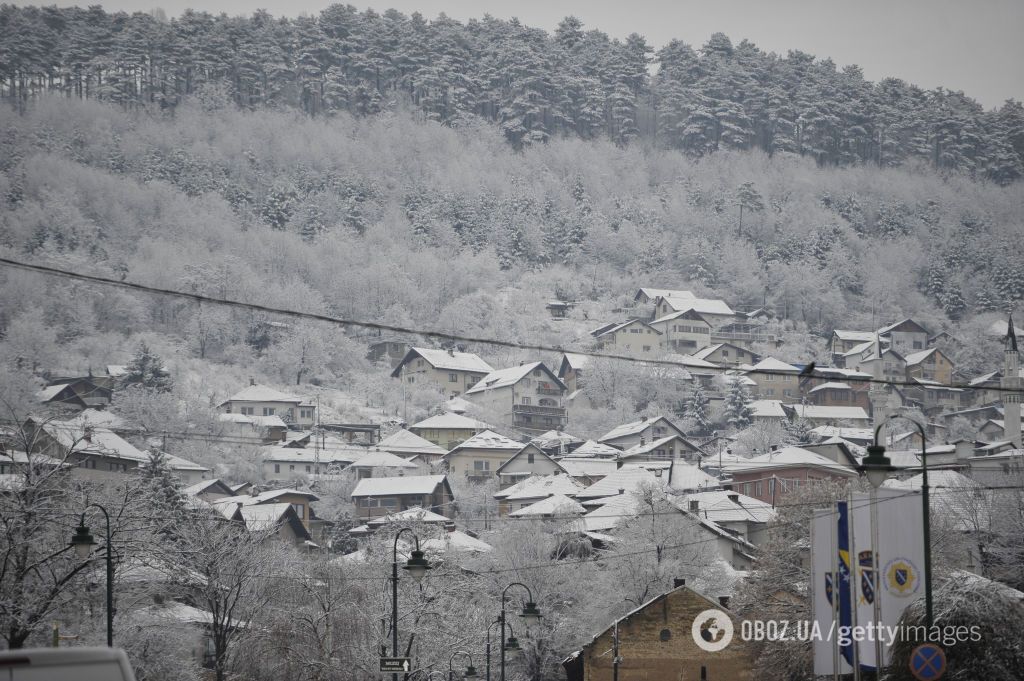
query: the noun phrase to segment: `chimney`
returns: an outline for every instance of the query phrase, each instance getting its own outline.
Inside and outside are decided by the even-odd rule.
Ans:
[[[249,385],[252,386],[256,386],[254,377],[250,377],[249,380]]]
[[[690,512],[695,513],[699,513],[699,500],[693,499],[688,501],[688,508]]]
[[[448,354],[453,357],[454,355],[454,349],[451,347],[449,347],[448,350]]]
[[[770,447],[770,451],[773,452],[774,452],[778,451],[779,447],[779,445],[777,444],[772,444]]]
[[[641,436],[640,439],[640,445],[642,446],[646,444],[646,438],[643,436]]]
[[[618,494],[621,495],[623,495],[625,491],[625,489],[623,488],[619,488],[618,490]]]
[[[737,493],[729,493],[728,496],[729,500],[735,503],[739,503],[739,494]]]
[[[673,589],[685,586],[686,582],[685,578],[673,578]]]
[[[647,416],[642,416],[641,421],[642,422],[647,422],[648,418]]]
[[[92,426],[86,426],[84,429],[82,438],[84,442],[88,443],[92,443],[93,430]]]
[[[728,609],[730,600],[730,596],[719,596],[719,603],[723,609]]]

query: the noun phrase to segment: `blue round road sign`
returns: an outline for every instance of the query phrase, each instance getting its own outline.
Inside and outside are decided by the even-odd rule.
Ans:
[[[928,643],[917,646],[911,654],[909,667],[914,678],[920,681],[934,681],[942,677],[946,669],[946,659],[943,649],[935,644]]]

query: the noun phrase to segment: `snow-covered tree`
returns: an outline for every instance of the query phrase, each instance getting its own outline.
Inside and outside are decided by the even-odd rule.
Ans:
[[[741,381],[735,380],[730,382],[727,391],[724,406],[724,414],[726,422],[735,430],[742,430],[752,424],[753,412],[750,406],[752,400],[746,388]]]
[[[126,373],[123,378],[124,385],[129,386],[137,385],[146,388],[162,392],[169,392],[173,386],[173,382],[161,358],[150,350],[146,342],[140,342],[135,353],[126,367]]]

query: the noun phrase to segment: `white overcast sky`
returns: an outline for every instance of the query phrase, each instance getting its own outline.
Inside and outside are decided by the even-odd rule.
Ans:
[[[383,11],[392,7],[406,14],[418,11],[429,19],[443,12],[460,21],[489,14],[501,18],[518,17],[522,23],[551,31],[567,14],[579,17],[588,29],[598,29],[618,38],[637,31],[657,48],[676,37],[699,47],[713,32],[723,31],[736,43],[745,38],[766,50],[782,54],[796,48],[820,57],[831,57],[840,67],[853,63],[860,65],[870,81],[893,75],[926,88],[941,86],[969,94],[989,109],[1009,98],[1024,100],[1024,0],[541,0],[351,0],[351,5]],[[144,11],[159,7],[172,17],[189,7],[214,13],[247,14],[260,7],[276,15],[315,14],[331,3],[315,0],[84,0],[78,2],[58,1],[58,5],[86,5],[100,2],[107,10]]]

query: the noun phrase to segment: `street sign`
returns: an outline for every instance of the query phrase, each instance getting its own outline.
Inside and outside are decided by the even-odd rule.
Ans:
[[[408,672],[411,668],[410,658],[390,658],[382,657],[380,660],[380,672]]]
[[[909,667],[912,674],[919,681],[935,681],[943,676],[946,669],[946,658],[942,648],[935,644],[928,643],[917,646],[911,654]]]

